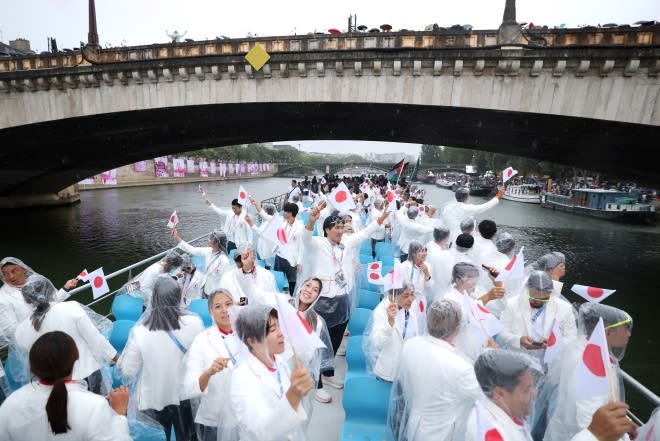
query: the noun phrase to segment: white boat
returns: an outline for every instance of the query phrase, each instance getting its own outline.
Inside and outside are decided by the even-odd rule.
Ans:
[[[541,187],[536,183],[526,183],[522,184],[513,184],[507,185],[505,190],[504,199],[517,202],[527,203],[540,204]]]

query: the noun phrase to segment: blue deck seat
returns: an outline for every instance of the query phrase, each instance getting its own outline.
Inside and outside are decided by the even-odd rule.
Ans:
[[[122,294],[120,295],[115,295],[111,307],[111,311],[116,320],[128,320],[137,321],[140,317],[142,315],[144,302],[142,298],[136,297],[126,294]]]
[[[351,336],[362,335],[365,329],[369,319],[373,311],[365,308],[357,307],[351,314],[348,324],[348,329]]]
[[[112,326],[109,337],[109,341],[118,353],[122,352],[127,342],[130,332],[134,325],[135,325],[136,321],[132,320],[115,320],[112,324]]]
[[[271,274],[272,272],[275,277],[275,279],[279,292],[284,292],[284,291],[289,289],[289,285],[288,280],[284,272],[271,269]]]
[[[193,264],[200,272],[204,272],[205,270],[205,261],[204,256],[198,255],[192,255],[191,258]]]
[[[361,252],[359,255],[359,260],[361,264],[367,264],[373,262],[373,257],[370,252],[368,255]]]
[[[388,409],[390,401],[391,384],[378,379],[372,376],[357,376],[346,379],[343,397],[343,406],[346,415],[340,440],[367,440],[378,441],[394,439],[387,423]]]
[[[209,312],[208,307],[208,300],[203,298],[198,298],[191,301],[188,308],[190,312],[197,314],[201,318],[204,323],[205,327],[209,327],[212,325],[213,321]]]
[[[345,377],[347,379],[356,376],[362,376],[367,375],[366,366],[366,358],[363,349],[363,345],[364,335],[356,335],[354,336],[349,336],[346,347],[346,359],[347,367]]]
[[[358,307],[372,310],[379,304],[381,300],[379,292],[367,289],[360,289],[358,292]]]

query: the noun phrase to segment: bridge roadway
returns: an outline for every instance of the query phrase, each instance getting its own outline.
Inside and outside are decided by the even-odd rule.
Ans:
[[[324,140],[362,140],[421,143],[478,149],[560,163],[591,170],[627,176],[651,186],[660,185],[660,175],[654,162],[646,159],[660,137],[660,27],[583,30],[545,30],[524,35],[516,45],[499,45],[497,31],[425,32],[274,37],[254,39],[222,40],[108,49],[80,53],[0,59],[0,197],[55,192],[86,177],[117,166],[165,154],[174,154],[202,147],[295,139]],[[258,42],[270,53],[270,60],[257,72],[243,57]]]

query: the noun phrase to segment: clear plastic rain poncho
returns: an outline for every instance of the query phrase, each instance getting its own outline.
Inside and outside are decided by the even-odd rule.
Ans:
[[[13,274],[6,278],[4,273],[0,271],[0,279],[3,283],[0,289],[0,298],[5,304],[0,313],[0,346],[7,344],[13,339],[17,324],[29,315],[31,307],[25,304],[20,291],[22,284],[12,283],[10,279],[18,276]],[[15,265],[25,270],[25,277],[28,277],[35,272],[27,265],[19,259],[14,257],[7,257],[0,261],[0,269],[7,265]],[[6,267],[5,271],[10,272],[10,267]],[[7,303],[13,303],[13,306],[8,305]],[[11,271],[19,271],[16,268]]]
[[[475,376],[473,364],[452,345],[452,341],[461,324],[461,306],[451,300],[443,299],[434,301],[429,307],[427,313],[427,327],[428,335],[413,338],[404,345],[392,386],[388,416],[388,425],[397,441],[419,440],[454,440],[454,435],[464,433],[464,425],[475,400],[484,397]]]
[[[202,321],[196,314],[188,313],[181,305],[181,289],[175,280],[168,275],[162,275],[155,280],[151,303],[131,330],[127,343],[117,363],[117,372],[130,391],[129,410],[129,418],[149,426],[151,430],[174,424],[174,431],[177,439],[189,439],[193,432],[193,414],[191,400],[181,400],[180,384],[182,384],[185,370],[185,355],[193,340],[204,328]],[[156,413],[167,406],[172,406],[165,415]],[[134,438],[140,437],[133,433]]]
[[[526,354],[503,349],[487,349],[476,360],[474,367],[476,377],[482,390],[490,402],[484,403],[486,408],[492,410],[493,421],[503,432],[504,439],[527,439],[525,432],[529,430],[528,419],[533,412],[536,393],[539,383],[543,376],[543,370],[538,361]],[[468,419],[467,427],[469,431],[476,431],[477,424]],[[513,421],[523,421],[525,427],[521,427]],[[501,393],[497,392],[498,387],[506,391]],[[468,440],[475,439],[468,436]],[[511,434],[507,437],[507,432]]]
[[[80,354],[80,359],[74,367],[73,375],[76,380],[86,380],[90,390],[99,393],[106,393],[110,391],[111,380],[107,368],[111,358],[116,353],[104,336],[108,336],[112,325],[110,320],[77,302],[57,303],[57,290],[48,278],[35,273],[28,277],[21,290],[24,300],[34,308],[32,314],[17,327],[15,338],[10,344],[10,357],[17,362],[11,365],[11,375],[19,384],[27,384],[31,377],[28,356],[30,348],[39,336],[51,331],[61,331],[70,335],[76,343]]]
[[[656,407],[649,418],[646,424],[639,428],[637,432],[637,439],[645,441],[660,441],[660,407]]]
[[[25,276],[28,277],[35,273],[33,269],[26,264],[21,260],[17,258],[13,257],[4,257],[0,262],[0,269],[6,265],[11,264],[19,266],[26,270]],[[20,288],[23,286],[16,286],[12,285],[9,281],[5,279],[4,274],[0,270],[0,281],[16,288]]]
[[[278,322],[276,309],[271,306],[262,304],[249,304],[240,308],[234,322],[233,328],[243,344],[244,352],[241,356],[244,361],[234,372],[230,395],[231,405],[235,412],[241,439],[259,439],[258,433],[268,432],[272,439],[283,439],[304,440],[305,424],[299,424],[290,429],[274,423],[267,427],[263,425],[272,420],[271,412],[276,412],[280,406],[288,406],[286,394],[290,386],[291,371],[287,363],[281,356],[284,352],[284,337]],[[269,335],[272,331],[278,333],[276,341],[278,349],[273,354],[269,348]],[[308,396],[299,403],[307,411],[311,411],[311,403]],[[267,366],[265,372],[263,366]],[[280,337],[282,342],[279,346]]]
[[[612,368],[607,373],[616,376],[611,380],[615,390],[616,400],[625,401],[623,378],[619,370],[618,360],[622,359],[632,327],[632,318],[623,310],[610,306],[597,303],[583,303],[578,312],[578,338],[565,349],[560,360],[551,364],[544,383],[540,389],[537,401],[537,410],[534,420],[534,433],[546,433],[545,441],[563,441],[569,439],[579,431],[588,426],[595,411],[613,398],[608,395],[596,396],[588,400],[576,400],[576,368],[583,353],[588,339],[600,318],[603,319]],[[547,428],[543,425],[547,421]]]
[[[131,296],[143,298],[145,306],[148,308],[151,302],[150,301],[156,280],[163,275],[172,275],[173,271],[181,266],[182,262],[182,256],[176,250],[170,250],[163,258],[147,267],[146,269],[131,279],[119,290],[117,294],[127,293]]]
[[[298,284],[295,295],[290,301],[294,307],[303,317],[326,346],[324,349],[317,349],[314,354],[298,354],[301,359],[306,359],[303,363],[308,369],[317,384],[319,378],[319,374],[325,372],[334,370],[335,366],[334,355],[331,341],[327,326],[324,319],[314,310],[314,306],[320,297],[320,291],[322,288],[322,281],[312,277]],[[314,284],[319,284],[319,293],[314,288]]]
[[[416,297],[411,285],[405,280],[401,288],[388,290],[382,300],[376,307],[371,315],[363,333],[363,342],[362,347],[366,360],[366,366],[367,372],[387,381],[393,381],[394,376],[404,342],[417,335],[422,335],[426,333],[426,322],[424,300]],[[391,306],[396,309],[394,325],[390,325],[388,312]]]

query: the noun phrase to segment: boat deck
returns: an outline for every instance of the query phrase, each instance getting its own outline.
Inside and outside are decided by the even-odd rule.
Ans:
[[[312,397],[313,409],[306,433],[308,441],[336,441],[340,440],[345,414],[342,403],[343,394],[343,390],[336,389],[325,385],[323,389],[333,397],[331,403],[321,403],[317,401]],[[337,356],[335,359],[335,375],[340,379],[344,379],[347,365],[345,356]],[[311,394],[315,393],[312,390]]]

